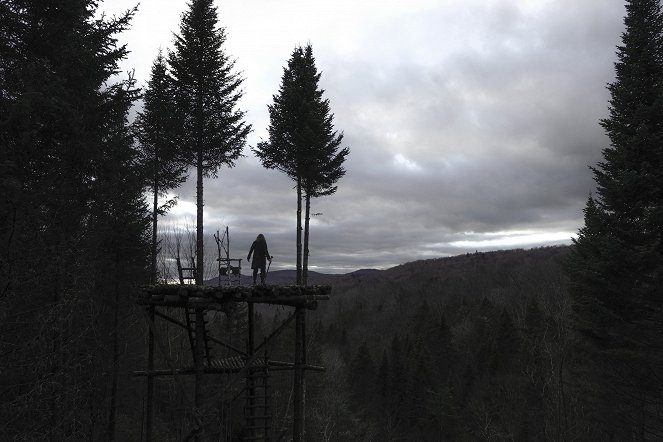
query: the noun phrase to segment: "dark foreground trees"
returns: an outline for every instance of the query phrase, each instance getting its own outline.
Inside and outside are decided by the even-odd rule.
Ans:
[[[144,95],[144,102],[143,111],[138,114],[136,124],[141,156],[140,161],[145,173],[146,184],[153,196],[151,253],[151,283],[157,283],[157,277],[156,263],[157,257],[157,232],[158,216],[162,214],[176,202],[172,200],[159,207],[159,197],[165,196],[169,190],[176,188],[186,180],[186,169],[182,164],[177,154],[177,128],[179,123],[177,109],[175,102],[173,83],[168,73],[166,60],[160,51],[152,66],[151,77]]]
[[[174,44],[175,50],[169,54],[168,60],[172,73],[181,136],[176,140],[180,145],[180,156],[184,163],[196,169],[197,178],[196,271],[196,284],[203,284],[203,177],[216,177],[219,169],[223,164],[231,167],[240,156],[251,126],[243,122],[244,113],[236,107],[242,95],[241,84],[243,80],[239,74],[233,72],[234,62],[224,53],[225,29],[218,27],[217,11],[212,0],[192,0],[187,11],[183,14],[179,34],[175,38]]]
[[[132,12],[113,19],[95,20],[96,1],[65,1],[53,2],[9,0],[0,5],[0,169],[0,281],[0,392],[0,440],[50,440],[113,439],[116,429],[119,351],[119,330],[125,330],[127,317],[119,312],[129,301],[132,286],[146,281],[146,230],[148,218],[142,194],[143,184],[127,120],[128,110],[137,95],[132,79],[114,80],[119,61],[126,56],[126,48],[116,46],[116,34],[127,28]]]
[[[611,96],[609,117],[602,121],[611,145],[603,150],[604,160],[592,169],[597,186],[596,196],[589,199],[585,212],[585,226],[580,230],[569,266],[578,317],[578,325],[586,340],[592,363],[587,365],[587,396],[605,433],[620,440],[651,440],[663,438],[663,417],[660,412],[663,405],[663,267],[663,20],[659,0],[632,0],[627,3],[626,28],[618,54],[615,82],[609,85]]]
[[[265,167],[277,169],[285,173],[296,183],[297,195],[297,225],[296,229],[297,249],[297,284],[306,283],[308,256],[310,205],[310,198],[333,194],[337,191],[336,183],[346,173],[343,164],[349,152],[348,148],[340,148],[344,136],[334,131],[333,120],[328,99],[323,99],[324,90],[318,89],[318,83],[321,75],[317,70],[310,43],[305,48],[296,47],[284,69],[278,94],[273,96],[274,103],[268,106],[270,115],[269,140],[258,144],[254,151]],[[305,200],[304,252],[302,258],[302,196]]]

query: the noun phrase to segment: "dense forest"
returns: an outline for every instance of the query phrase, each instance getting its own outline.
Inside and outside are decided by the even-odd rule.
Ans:
[[[663,16],[659,0],[629,0],[610,96],[608,117],[600,122],[610,141],[600,162],[591,169],[597,185],[584,210],[584,224],[572,246],[479,253],[408,263],[386,270],[362,270],[342,276],[308,273],[310,199],[332,195],[345,172],[343,163],[349,151],[334,128],[329,101],[323,98],[311,46],[295,47],[270,110],[269,139],[252,149],[265,167],[285,172],[296,188],[297,265],[293,283],[332,285],[332,296],[308,316],[308,362],[326,369],[306,373],[306,439],[328,441],[663,440],[663,297],[663,125]],[[158,238],[158,220],[176,201],[159,201],[191,174],[196,176],[197,224],[187,246],[196,282],[202,285],[206,258],[203,254],[203,177],[217,177],[221,166],[232,167],[244,148],[250,128],[238,106],[243,79],[223,49],[225,38],[212,0],[191,0],[169,55],[157,54],[147,88],[139,91],[132,75],[119,75],[119,64],[130,49],[117,43],[117,35],[130,26],[135,9],[111,18],[97,15],[97,2],[90,0],[10,0],[0,3],[0,440],[16,441],[143,440],[146,409],[144,380],[133,373],[146,368],[146,313],[135,301],[139,286],[170,278],[159,265],[169,251],[166,237]],[[205,435],[220,440],[243,439],[241,382],[222,376],[205,378],[206,401],[191,408],[189,394],[194,382],[163,377],[155,381],[153,440],[181,440],[191,419],[209,418],[217,429]],[[192,364],[185,331],[173,324],[164,324],[156,366]],[[238,309],[204,317],[214,335],[227,337],[232,345],[245,346],[247,311]],[[273,421],[278,433],[293,420],[292,381],[285,370],[274,374]],[[255,313],[258,343],[279,325],[287,313],[278,308],[258,308]],[[292,323],[264,353],[275,360],[290,360],[294,332]],[[143,99],[136,121],[130,121],[131,110]]]
[[[309,431],[313,440],[601,440],[588,419],[590,413],[578,388],[583,352],[571,329],[572,304],[563,267],[569,247],[468,254],[456,257],[413,262],[384,271],[357,272],[335,280],[333,296],[315,315],[321,344],[319,355],[327,369],[314,396],[310,398]]]

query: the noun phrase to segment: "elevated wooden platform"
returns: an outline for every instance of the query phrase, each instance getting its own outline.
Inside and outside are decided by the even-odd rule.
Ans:
[[[145,440],[151,440],[154,394],[154,379],[160,377],[172,377],[186,403],[184,406],[192,419],[183,423],[190,434],[182,440],[199,439],[223,426],[228,432],[234,420],[227,418],[235,400],[243,400],[244,404],[241,409],[244,415],[247,434],[242,440],[274,442],[277,431],[270,412],[272,406],[270,373],[276,371],[293,371],[293,377],[293,433],[292,441],[303,442],[304,424],[305,371],[324,371],[324,367],[307,364],[305,323],[306,311],[317,309],[318,301],[329,300],[332,286],[223,285],[217,286],[204,286],[189,284],[146,285],[140,289],[136,301],[143,309],[148,326],[147,369],[133,372],[134,376],[146,377]],[[246,350],[210,334],[207,315],[213,311],[221,311],[230,316],[242,303],[246,303]],[[294,310],[262,340],[261,344],[256,345],[254,327],[254,304],[267,304],[290,307]],[[290,362],[269,359],[267,348],[294,321],[294,360]],[[187,332],[179,338],[188,339],[192,358],[173,357],[168,344],[168,328],[160,327],[163,321],[174,324]],[[233,380],[224,379],[225,386],[210,399],[203,380],[208,375],[233,374]],[[192,401],[187,392],[191,385],[183,383],[182,376],[194,375]],[[155,345],[168,367],[155,368]],[[215,358],[215,344],[224,347],[224,357]],[[222,399],[233,387],[238,391],[234,394]],[[211,407],[220,407],[220,411],[210,412]],[[244,388],[237,387],[240,380],[245,382]]]
[[[251,362],[247,364],[247,358],[237,357],[229,357],[221,359],[211,359],[209,363],[204,363],[204,374],[224,374],[231,373],[236,374],[248,368],[265,369],[266,367],[270,371],[285,371],[294,370],[294,363],[270,360],[258,357]],[[140,370],[132,372],[133,376],[172,376],[173,372],[180,375],[196,375],[196,367],[182,367],[184,368],[170,369]],[[302,367],[309,371],[325,371],[324,367],[306,364]]]
[[[142,286],[137,300],[137,304],[146,306],[191,307],[213,310],[227,311],[231,304],[240,302],[259,303],[297,307],[302,307],[312,310],[317,308],[317,301],[328,300],[331,292],[331,286],[287,286],[265,285],[241,286],[242,285],[214,286],[184,285],[169,284],[165,285]]]

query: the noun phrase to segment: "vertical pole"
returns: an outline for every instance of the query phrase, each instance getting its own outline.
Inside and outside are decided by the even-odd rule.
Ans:
[[[202,397],[204,369],[203,361],[205,348],[204,337],[204,310],[201,308],[195,308],[195,315],[196,319],[195,328],[195,343],[194,360],[196,373],[195,376],[195,382],[194,411],[197,414],[202,407]],[[199,441],[199,433],[202,429],[196,432],[195,440]]]
[[[304,234],[304,239],[303,248],[304,246],[302,269],[302,283],[305,287],[308,282],[308,276],[309,240],[310,211],[310,197],[308,189],[305,195],[305,211]]]
[[[302,282],[302,223],[301,219],[302,209],[302,190],[301,179],[299,176],[297,179],[297,217],[296,248],[297,246],[296,255],[296,284],[301,286]]]
[[[203,285],[204,277],[204,248],[203,209],[204,202],[203,195],[203,160],[202,143],[199,135],[199,139],[197,145],[198,149],[197,156],[197,176],[196,199],[197,211],[196,234],[196,258],[195,267],[195,284],[201,286]]]
[[[263,336],[263,342],[265,367],[265,374],[266,376],[263,381],[264,383],[265,396],[264,403],[265,407],[263,412],[265,419],[265,442],[270,442],[272,437],[272,421],[270,415],[270,407],[271,403],[270,386],[268,383],[269,378],[268,373],[269,361],[268,357],[267,348],[267,338]]]
[[[154,335],[151,327],[148,327],[148,344],[147,367],[148,373],[147,380],[146,407],[145,411],[146,421],[145,430],[146,442],[151,442],[152,440],[153,403],[153,397],[154,379],[151,374],[154,367]],[[155,316],[155,307],[151,305],[148,309],[149,320],[153,323]]]
[[[217,281],[217,285],[221,286],[221,267],[222,263],[221,258],[221,242],[220,233],[218,229],[215,235],[214,234],[215,241],[217,245],[217,269],[218,273],[217,276],[218,280]]]
[[[230,247],[229,228],[230,227],[226,226],[226,238],[227,242],[226,255],[226,268],[227,284],[230,285],[231,283],[231,279],[232,267],[230,259],[230,252],[229,254]]]
[[[305,393],[304,384],[304,372],[303,368],[304,360],[304,338],[303,334],[304,330],[304,308],[299,305],[296,309],[296,317],[295,358],[294,383],[293,389],[294,391],[294,401],[293,436],[293,442],[304,442],[304,397]]]
[[[308,364],[307,355],[306,322],[306,309],[301,308],[301,319],[302,353],[302,365],[305,366]],[[305,429],[306,405],[306,370],[302,368],[301,378],[302,388],[302,428]],[[305,437],[305,430],[304,435]]]
[[[248,368],[247,375],[248,399],[247,404],[249,412],[247,426],[249,426],[249,436],[252,437],[256,436],[255,429],[255,387],[253,374],[254,374],[253,368]],[[252,302],[248,302],[248,336],[247,351],[248,361],[253,364],[252,358],[254,353],[254,305]]]
[[[152,229],[151,259],[151,271],[150,280],[151,284],[156,284],[157,274],[157,239],[158,211],[158,197],[157,178],[154,182],[153,197]]]
[[[253,356],[255,346],[254,343],[254,306],[253,302],[248,302],[248,344],[247,353],[249,356]]]

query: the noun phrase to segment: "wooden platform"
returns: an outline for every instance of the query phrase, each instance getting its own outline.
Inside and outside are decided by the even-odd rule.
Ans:
[[[204,368],[204,374],[239,373],[247,368],[266,369],[272,372],[275,371],[287,371],[294,370],[294,363],[270,360],[258,357],[251,363],[246,358],[236,356],[220,359],[212,359],[209,364],[205,363]],[[184,367],[175,369],[166,369],[144,370],[133,371],[133,376],[172,376],[173,372],[180,375],[194,375],[196,371],[195,367]],[[310,371],[325,371],[324,367],[308,364],[304,364],[303,368]]]
[[[226,311],[233,304],[241,302],[292,306],[297,307],[301,306],[311,310],[317,308],[317,300],[328,300],[331,292],[331,286],[306,286],[292,285],[288,286],[264,285],[243,286],[239,285],[217,286],[184,285],[176,284],[142,286],[136,302],[140,305],[146,305],[188,308],[194,307],[206,309]]]

